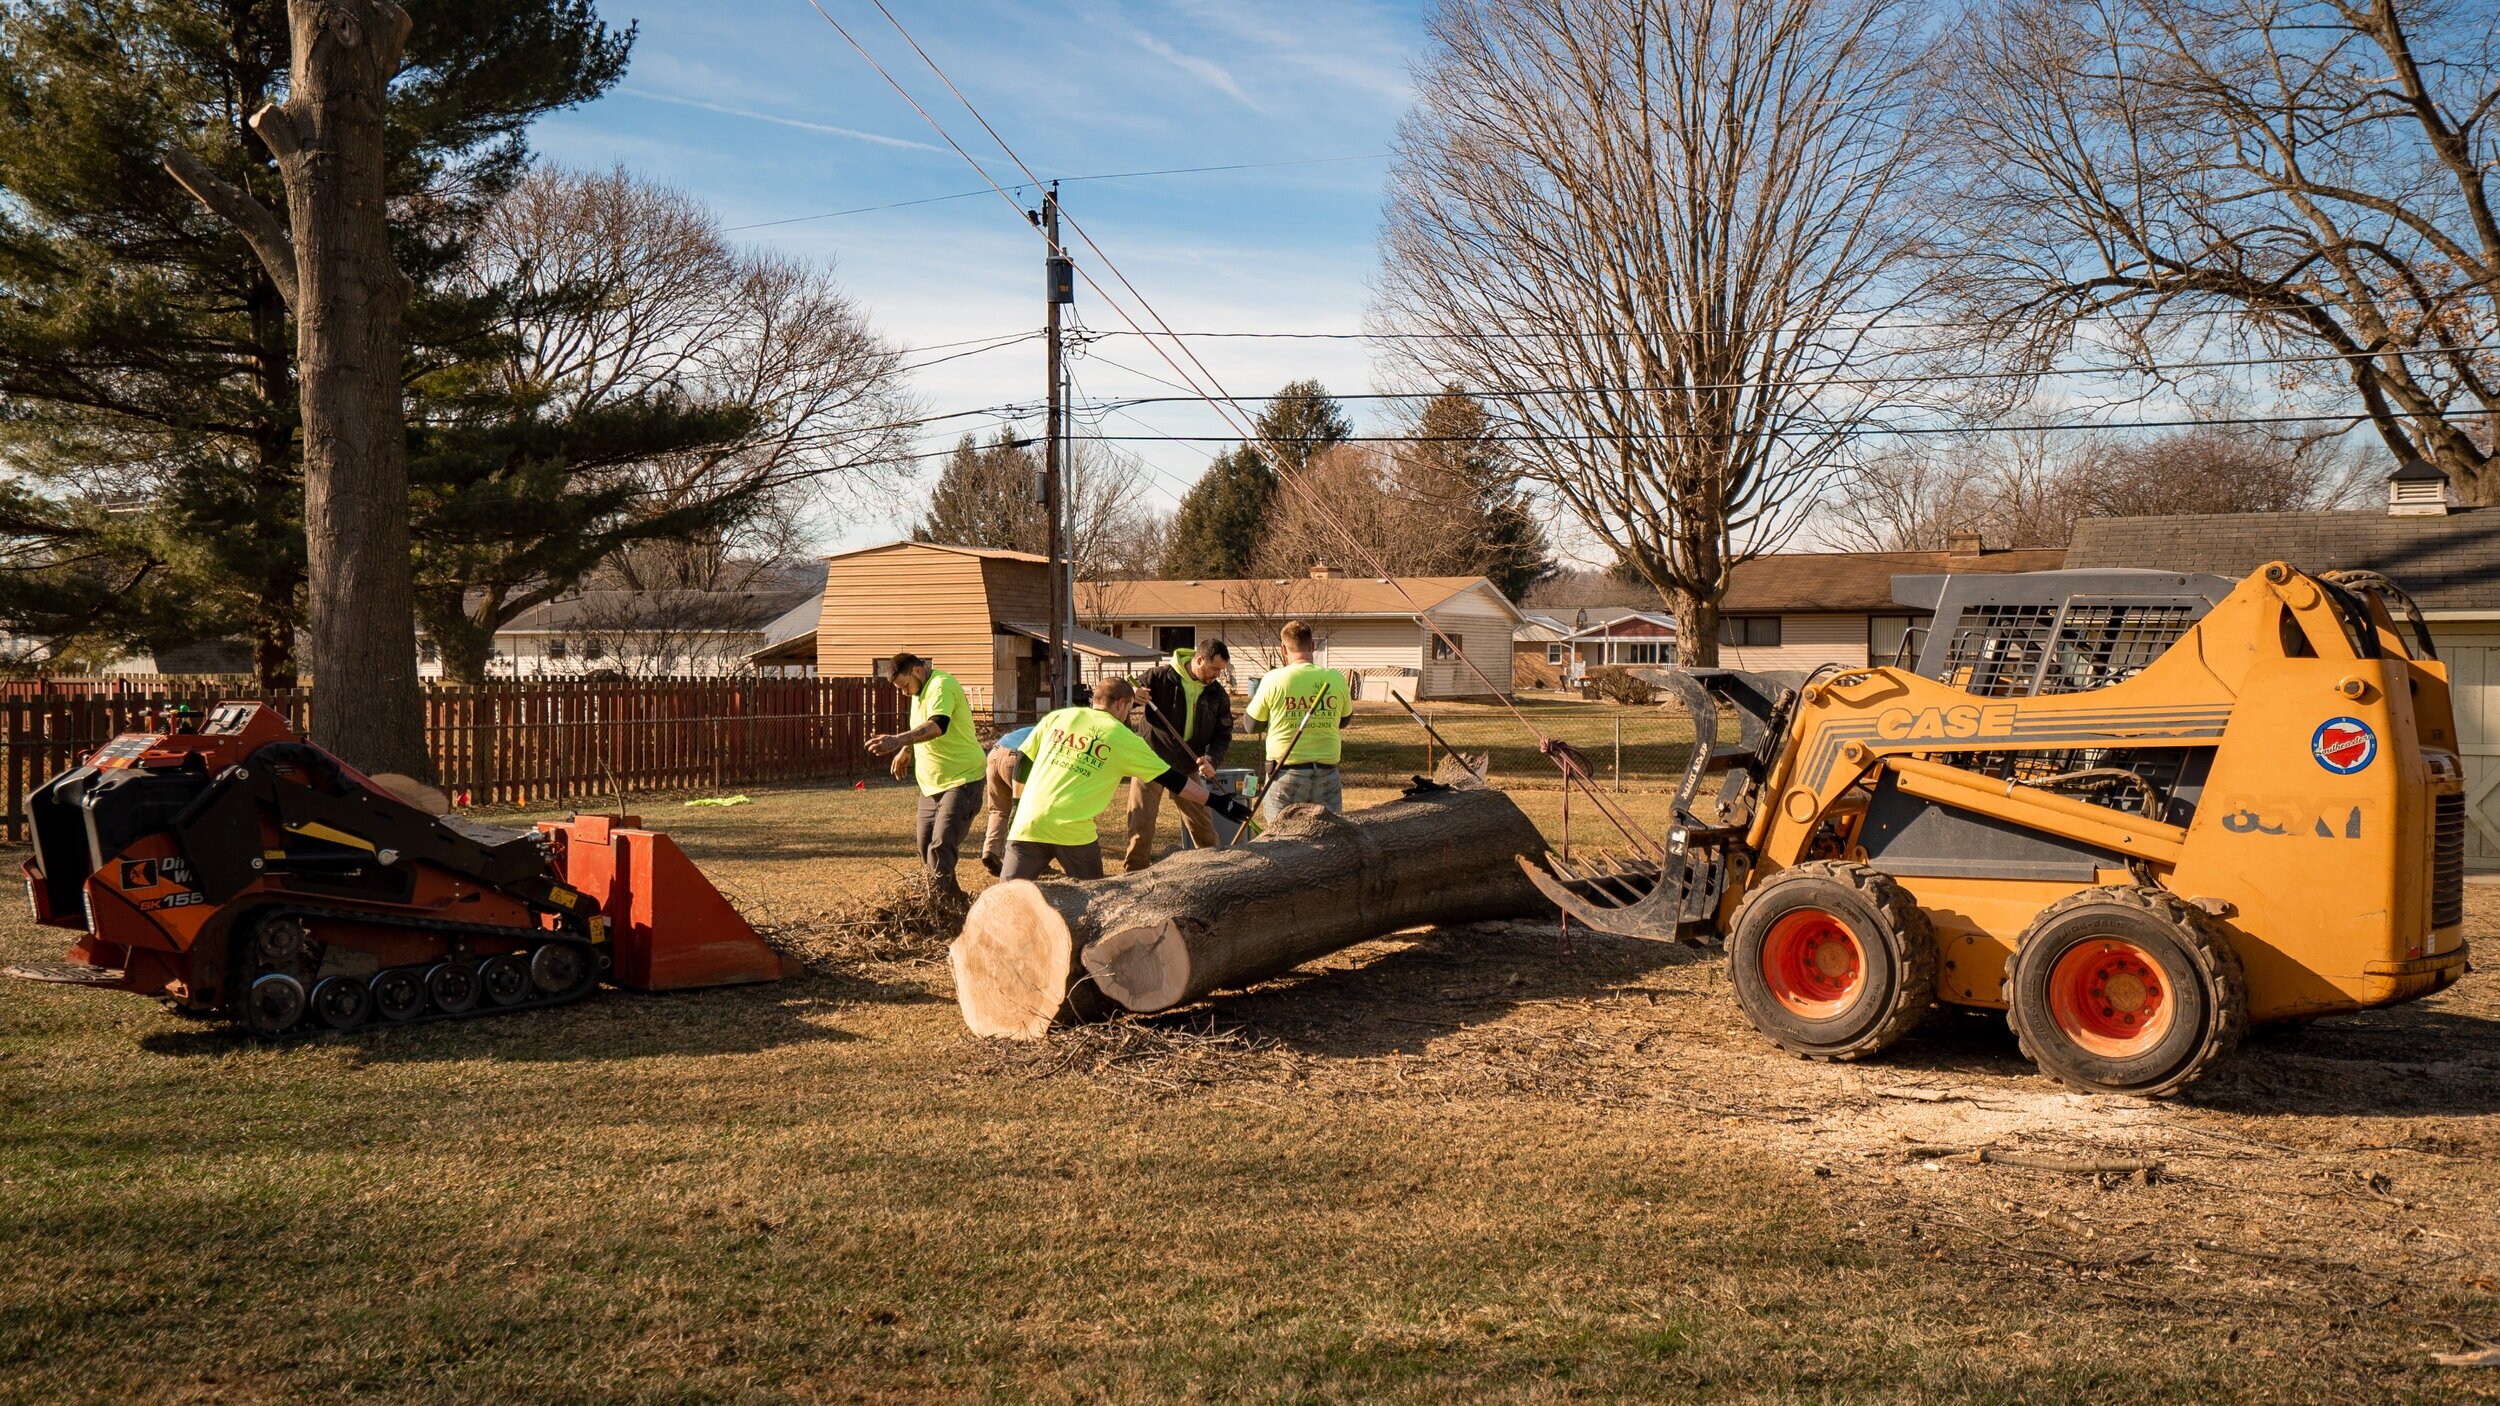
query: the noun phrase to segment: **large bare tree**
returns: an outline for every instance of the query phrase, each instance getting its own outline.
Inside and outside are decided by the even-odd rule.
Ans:
[[[168,173],[241,232],[296,318],[301,386],[309,657],[320,698],[311,718],[314,738],[363,769],[431,776],[418,692],[409,532],[406,425],[401,404],[402,314],[412,287],[391,256],[386,199],[385,107],[412,21],[390,0],[289,0],[292,62],[287,97],[260,109],[249,122],[277,159],[288,214],[284,222],[254,195],[224,181],[182,147],[163,153]]]
[[[491,211],[476,240],[469,284],[507,309],[491,415],[527,414],[564,430],[561,481],[541,488],[536,512],[457,522],[465,531],[424,542],[428,579],[419,603],[452,677],[481,677],[496,627],[577,587],[590,574],[648,544],[676,542],[751,563],[792,553],[825,509],[870,510],[872,493],[899,481],[911,410],[900,350],[877,335],[827,265],[735,248],[712,212],[684,193],[617,171],[587,173],[539,168]],[[546,453],[523,435],[520,450]]]
[[[1963,291],[2032,365],[2048,365],[2083,330],[2136,353],[2148,367],[2215,340],[2316,358],[2284,372],[2283,389],[2325,391],[2371,425],[2397,458],[2423,457],[2442,468],[2470,501],[2500,504],[2500,468],[2493,459],[2500,390],[2500,226],[2490,182],[2500,155],[2500,29],[2488,0],[2002,0],[1967,27],[1953,125],[1971,204]]]
[[[1921,13],[1900,0],[1444,0],[1428,19],[1430,47],[1400,139],[1384,236],[1380,321],[1400,333],[1418,380],[1464,386],[1484,400],[1525,469],[1672,603],[1697,663],[1715,659],[1718,605],[1737,561],[1775,547],[1797,527],[1827,472],[1882,406],[1869,374],[1905,355],[1907,319],[1892,315],[1928,294],[1923,253],[1933,204],[1916,199],[1932,94]]]
[[[1928,552],[1944,549],[1957,534],[1975,533],[1990,547],[2062,547],[2082,518],[2292,512],[2330,508],[2350,502],[2373,470],[2367,459],[2340,439],[2277,436],[2253,427],[2194,426],[2123,440],[2038,419],[1985,432],[1911,440],[1854,467],[1833,502],[1822,535],[1837,548]]]

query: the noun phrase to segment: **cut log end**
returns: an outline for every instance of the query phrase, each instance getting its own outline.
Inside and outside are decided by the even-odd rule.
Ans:
[[[1074,974],[1075,946],[1067,923],[1046,899],[1039,885],[1018,879],[994,885],[970,906],[961,933],[949,946],[949,957],[961,1011],[970,1031],[984,1037],[1039,1039],[1059,1017]]]
[[[1161,923],[1128,927],[1109,933],[1083,950],[1083,963],[1101,992],[1131,1012],[1150,1013],[1170,1009],[1187,999],[1190,964],[1188,947],[1176,920],[1167,918]]]

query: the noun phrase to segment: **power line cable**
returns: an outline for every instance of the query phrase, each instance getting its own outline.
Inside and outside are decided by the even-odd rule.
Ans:
[[[1370,153],[1339,156],[1290,159],[1052,177],[1053,182],[1072,183],[1279,168],[1387,159],[1390,153]],[[734,233],[953,201],[991,193],[989,187],[955,193],[751,223],[727,228],[724,232]],[[1024,189],[1029,183],[1018,183],[1008,189]]]

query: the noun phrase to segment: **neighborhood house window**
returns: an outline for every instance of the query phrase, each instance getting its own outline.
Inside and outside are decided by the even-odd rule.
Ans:
[[[1675,660],[1674,645],[1662,641],[1629,640],[1616,642],[1614,646],[1614,662],[1626,665],[1672,665]]]
[[[1868,648],[1870,665],[1882,666],[1898,663],[1906,666],[1916,661],[1905,656],[1904,649],[1913,621],[1911,616],[1870,616],[1868,623]]]
[[[1546,645],[1546,662],[1551,665],[1560,665],[1565,661],[1566,647],[1563,643],[1555,642]]]
[[[438,659],[438,646],[429,638],[419,640],[419,658],[422,663],[435,663]]]
[[[1157,646],[1160,652],[1167,655],[1180,649],[1189,648],[1194,650],[1197,640],[1197,631],[1195,626],[1162,626],[1157,628]]]
[[[1458,658],[1458,652],[1450,638],[1440,634],[1432,634],[1430,638],[1430,658],[1436,662],[1445,662]]]
[[[1758,617],[1723,617],[1720,622],[1720,642],[1727,645],[1760,647],[1775,647],[1781,644],[1781,618],[1774,616]]]
[[[598,640],[590,640],[585,643],[583,652],[586,659],[594,661],[602,659],[605,654],[604,643]]]
[[[547,658],[560,660],[568,657],[569,642],[562,638],[556,638],[549,641],[547,645]]]

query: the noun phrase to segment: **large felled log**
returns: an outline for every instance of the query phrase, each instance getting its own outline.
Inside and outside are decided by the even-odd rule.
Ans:
[[[1534,915],[1548,907],[1518,869],[1515,856],[1542,854],[1543,838],[1513,802],[1497,790],[1422,789],[1368,810],[1334,816],[1316,807],[1293,807],[1254,844],[1181,852],[1145,871],[1083,884],[999,883],[976,900],[950,952],[960,1008],[976,1034],[1033,1038],[1060,1022],[1100,1017],[1116,1006],[1139,1012],[1162,1011],[1217,990],[1256,982],[1324,954],[1406,928]]]

